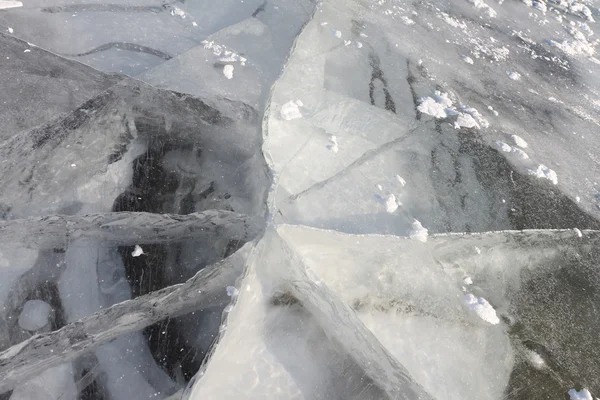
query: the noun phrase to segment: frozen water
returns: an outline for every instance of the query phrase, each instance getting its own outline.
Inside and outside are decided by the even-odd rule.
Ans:
[[[143,400],[152,398],[379,399],[488,399],[589,398],[600,389],[598,355],[598,203],[600,100],[595,24],[597,1],[428,1],[412,4],[393,0],[299,1],[243,0],[173,2],[118,0],[109,4],[0,0],[1,83],[0,138],[0,302],[0,350],[0,389],[16,399]],[[224,258],[235,264],[234,273],[199,290],[204,303],[124,336],[121,329],[141,322],[136,310],[115,321],[112,305],[179,285]],[[85,338],[79,319],[94,313],[98,325],[119,336],[80,358],[49,356],[53,345],[35,346],[60,335],[30,335],[64,328],[73,352]],[[43,374],[25,374],[41,365],[48,367]]]
[[[19,318],[19,326],[23,329],[30,331],[35,331],[40,329],[47,325],[50,321],[50,313],[52,310],[51,306],[46,302],[39,300],[29,300],[23,305],[23,309]]]

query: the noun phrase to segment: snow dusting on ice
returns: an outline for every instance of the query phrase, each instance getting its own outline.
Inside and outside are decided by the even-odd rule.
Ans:
[[[52,310],[51,306],[46,302],[39,300],[30,300],[25,303],[22,311],[19,317],[18,323],[21,328],[28,331],[35,331],[40,329],[47,325],[49,321],[49,317]]]
[[[491,306],[487,300],[481,297],[477,297],[470,293],[469,293],[464,296],[463,300],[469,309],[476,313],[480,318],[489,323],[494,325],[499,323],[500,321],[496,313],[495,309]]]

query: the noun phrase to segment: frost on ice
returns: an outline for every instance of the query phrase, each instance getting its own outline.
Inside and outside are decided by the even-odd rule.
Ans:
[[[495,309],[491,306],[487,300],[481,297],[477,297],[470,293],[467,293],[464,297],[463,301],[471,311],[472,311],[483,320],[491,324],[495,325],[499,323],[500,321],[496,313]]]

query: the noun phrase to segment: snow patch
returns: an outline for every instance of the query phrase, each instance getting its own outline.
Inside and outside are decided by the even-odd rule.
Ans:
[[[471,311],[475,312],[481,319],[491,324],[495,325],[499,323],[500,321],[496,313],[495,309],[491,306],[487,300],[481,297],[477,297],[470,293],[469,293],[464,296],[463,301]]]
[[[533,351],[529,350],[526,353],[528,361],[531,363],[534,368],[538,369],[542,369],[546,367],[546,364],[543,358],[537,353]]]

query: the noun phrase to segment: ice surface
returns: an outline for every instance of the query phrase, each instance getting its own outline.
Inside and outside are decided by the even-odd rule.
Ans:
[[[35,331],[41,329],[49,323],[50,319],[50,313],[52,310],[51,306],[46,302],[38,300],[29,300],[24,304],[23,309],[19,318],[19,326],[23,329],[30,331]]]
[[[90,4],[33,0],[23,5],[0,0],[0,36],[5,51],[0,61],[3,109],[0,113],[0,273],[0,350],[8,349],[0,360],[0,390],[14,389],[12,398],[145,400],[150,398],[383,399],[528,399],[589,396],[600,391],[596,307],[598,300],[598,141],[594,134],[600,125],[597,44],[594,33],[598,2],[439,0],[411,4],[393,0],[312,1],[230,0],[163,3],[132,0]],[[222,281],[211,275],[197,309],[150,324],[144,331],[126,330],[146,314],[134,311],[111,321],[114,304],[174,288],[223,259],[236,261],[234,272]],[[67,325],[77,350],[79,319],[96,312],[112,340],[80,359],[53,357],[45,372],[19,380],[14,375],[43,362],[52,345],[31,349],[31,330],[43,332],[36,340],[60,340],[53,331]],[[51,311],[32,319],[32,301]],[[24,348],[31,358],[18,358]]]

